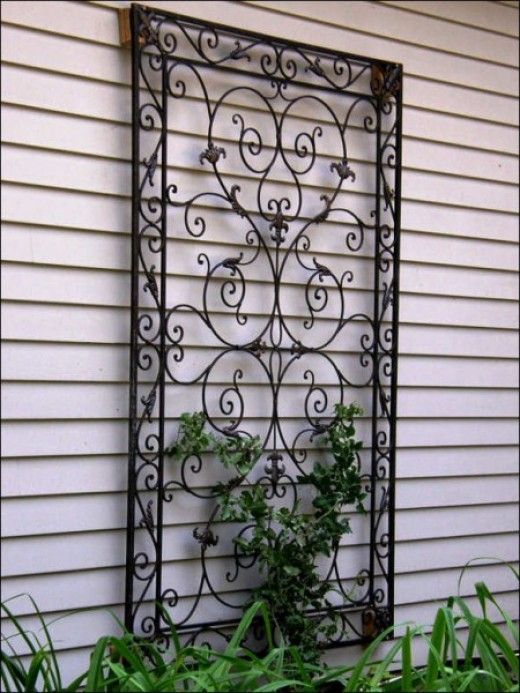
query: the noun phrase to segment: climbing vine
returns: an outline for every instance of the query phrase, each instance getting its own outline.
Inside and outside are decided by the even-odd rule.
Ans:
[[[334,463],[316,462],[310,474],[296,478],[300,484],[308,484],[313,489],[312,512],[302,513],[300,499],[291,507],[275,509],[266,493],[268,486],[261,484],[245,485],[244,481],[262,454],[260,438],[236,435],[221,437],[205,430],[206,418],[202,412],[182,414],[177,440],[164,452],[170,456],[183,459],[190,455],[214,454],[225,468],[232,470],[234,476],[226,483],[219,483],[213,488],[218,505],[214,520],[243,523],[251,529],[233,538],[242,556],[249,556],[257,560],[263,583],[252,591],[251,599],[264,599],[282,635],[289,644],[298,646],[303,657],[312,662],[319,658],[321,640],[334,634],[336,627],[335,612],[329,599],[333,587],[320,573],[318,563],[320,556],[330,557],[337,550],[342,535],[352,532],[349,518],[345,516],[345,506],[353,506],[358,512],[364,512],[363,500],[366,496],[359,469],[358,454],[363,444],[356,440],[354,418],[363,412],[356,403],[348,405],[335,404],[335,416],[322,437],[332,455]],[[312,611],[328,614],[327,619],[313,617]]]

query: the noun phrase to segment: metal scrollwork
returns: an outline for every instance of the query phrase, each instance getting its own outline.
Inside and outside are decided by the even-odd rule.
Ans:
[[[220,521],[216,501],[218,484],[232,490],[259,485],[270,502],[293,508],[306,501],[305,482],[317,455],[327,456],[320,443],[331,421],[334,405],[364,396],[366,417],[360,424],[366,449],[356,459],[369,502],[369,514],[351,519],[360,527],[357,544],[341,540],[319,569],[331,586],[328,609],[317,609],[310,616],[330,626],[329,646],[367,641],[393,622],[393,568],[399,272],[402,66],[312,47],[132,5],[133,132],[132,291],[127,558],[125,625],[134,632],[167,644],[169,635],[165,609],[187,642],[227,642],[258,573],[257,557],[243,554],[236,539],[249,536],[252,526],[230,527]],[[201,453],[188,455],[174,466],[164,455],[188,392],[194,394],[212,429],[231,439],[260,435],[265,453],[245,478],[228,477]],[[180,579],[174,549],[186,551],[180,571],[192,570]],[[192,258],[190,268],[181,253]]]

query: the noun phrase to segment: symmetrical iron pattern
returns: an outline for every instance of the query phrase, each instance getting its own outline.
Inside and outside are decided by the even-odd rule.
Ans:
[[[246,483],[262,484],[272,502],[293,505],[304,493],[296,477],[305,477],[317,457],[327,455],[318,442],[331,420],[334,403],[353,401],[356,387],[364,399],[366,417],[359,427],[367,450],[358,458],[368,493],[369,513],[356,519],[356,546],[340,545],[322,573],[334,587],[341,626],[329,645],[353,643],[370,638],[393,619],[393,529],[397,354],[402,66],[244,32],[134,5],[132,9],[133,92],[133,210],[130,432],[126,596],[126,626],[136,633],[167,638],[169,627],[159,603],[188,639],[228,637],[226,628],[239,620],[248,589],[255,581],[255,560],[242,556],[231,538],[248,530],[216,523],[215,482],[224,481],[223,472],[203,456],[174,462],[163,455],[175,435],[181,410],[204,410],[211,427],[225,436],[262,435],[264,455]],[[181,149],[190,167],[186,174],[178,157]],[[193,557],[196,547],[199,562],[176,560]],[[182,245],[193,266],[179,252]],[[324,610],[313,617],[328,618]]]

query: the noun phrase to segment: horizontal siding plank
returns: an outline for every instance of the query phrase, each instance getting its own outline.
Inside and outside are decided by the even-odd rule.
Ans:
[[[53,188],[43,188],[21,185],[13,185],[3,182],[4,197],[2,212],[4,221],[100,231],[129,232],[131,209],[128,199]],[[517,217],[512,214],[473,209],[452,207],[409,201],[402,208],[402,228],[446,236],[462,236],[518,243]]]
[[[11,143],[118,159],[128,161],[131,150],[131,125],[89,119],[88,116],[72,116],[61,113],[4,104],[2,110],[2,140]],[[406,138],[402,156],[403,168],[424,170],[454,175],[513,183],[518,182],[519,173],[516,158],[512,156],[466,148],[461,150],[445,144]],[[181,141],[187,146],[200,140],[202,149],[203,139],[189,133],[178,132],[170,136],[176,149]]]
[[[401,43],[406,43],[507,65],[518,66],[518,42],[514,39],[473,28],[457,25],[446,26],[442,18],[436,19],[426,16],[419,23],[414,15],[397,10],[396,6],[386,6],[382,3],[357,2],[343,3],[323,3],[318,10],[314,2],[306,0],[298,3],[284,6],[272,1],[261,0],[247,0],[247,4],[254,5],[278,13],[298,16],[371,35],[389,38]]]
[[[24,354],[36,354],[45,360],[45,370],[40,370],[40,379],[29,362],[24,364],[26,374],[32,373],[35,380],[58,379],[67,373],[66,379],[79,380],[126,381],[126,371],[114,368],[114,359],[128,352],[127,347],[116,352],[107,348],[111,344],[128,344],[129,334],[129,309],[114,309],[98,307],[15,303],[6,302],[2,306],[4,340],[26,340],[39,343],[25,345],[20,353],[24,361]],[[401,353],[516,358],[518,337],[514,330],[478,329],[442,326],[400,324]],[[63,369],[58,359],[53,359],[54,343],[71,342],[76,344],[60,347],[60,357],[63,361]],[[21,374],[20,379],[25,379],[29,376]],[[16,379],[16,372],[10,377]]]
[[[63,279],[73,281],[75,275],[90,282],[93,270],[107,281],[127,286],[130,258],[130,238],[106,234],[57,232],[31,227],[27,232],[24,227],[5,224],[3,228],[3,252],[6,298],[25,300],[27,296],[18,286],[18,278],[23,277],[52,281],[61,275]],[[516,300],[518,295],[518,276],[510,270],[496,271],[479,267],[442,266],[438,252],[439,265],[402,258],[400,287],[403,295],[412,294],[505,300]],[[339,275],[348,267],[355,275],[348,289],[370,290],[373,285],[373,260],[365,255],[345,256],[321,253],[321,247],[315,247],[312,253],[301,254],[311,265],[313,257]],[[186,239],[170,239],[167,245],[168,256],[175,258],[170,286],[175,292],[175,283],[187,280],[197,268],[197,256],[201,248],[200,242],[193,242],[185,232]],[[248,247],[231,244],[215,244],[209,237],[204,250],[214,262],[237,253],[238,249],[248,254]],[[294,262],[289,262],[284,275],[284,285],[288,287],[305,281],[310,277]],[[269,271],[265,264],[265,258],[261,255],[257,267],[250,268],[247,278],[248,287],[268,277]],[[421,244],[414,238],[408,243],[407,234],[402,234],[403,256],[421,256]],[[465,262],[478,262],[487,248],[481,245],[481,252],[471,257],[472,245],[467,241],[468,251]],[[106,295],[100,286],[108,304],[120,303],[124,297],[118,292]],[[515,258],[510,251],[507,264],[515,264]],[[48,292],[40,296],[44,300],[54,300]],[[433,248],[442,248],[443,244],[433,240]],[[432,237],[426,237],[423,243],[427,248]],[[422,257],[428,258],[428,250],[422,250]],[[337,240],[338,246],[343,239],[338,233]],[[491,247],[490,252],[490,264],[494,261]],[[454,241],[454,254],[456,259],[457,245]],[[80,278],[78,291],[80,296],[82,283]],[[505,253],[499,252],[497,258],[503,257]],[[99,297],[92,302],[98,304]],[[319,246],[327,246],[318,241]],[[463,251],[463,243],[458,248]]]
[[[513,54],[516,50],[514,40],[489,33],[490,25],[502,33],[515,36],[515,32],[503,16],[498,16],[482,3],[486,25],[474,25],[474,13],[466,13],[455,10],[455,20],[471,26],[449,27],[441,20],[450,16],[450,11],[445,12],[442,3],[425,3],[439,7],[425,9],[425,18],[420,24],[414,16],[399,11],[399,4],[387,3],[389,7],[376,7],[366,2],[356,3],[350,2],[348,6],[346,21],[342,21],[343,14],[329,5],[318,17],[336,24],[343,25],[350,29],[438,49],[506,64],[518,65]],[[64,11],[57,13],[59,21],[53,22],[37,1],[25,2],[23,13],[17,5],[7,5],[3,15],[4,22],[86,40],[117,46],[120,40],[113,19],[113,13],[110,9],[85,3],[57,3]],[[406,9],[411,8],[420,12],[420,3],[403,3]],[[273,3],[255,3],[275,10],[278,6]],[[303,11],[309,3],[298,9]],[[503,55],[509,48],[509,54]],[[438,18],[429,19],[432,15]],[[509,18],[507,11],[503,13]]]
[[[12,383],[6,382],[3,389],[5,420],[50,419],[86,419],[125,418],[127,413],[128,386],[124,384],[42,383],[35,389],[33,383]],[[482,389],[443,389],[440,383],[435,388],[407,387],[401,384],[399,394],[399,418],[450,418],[481,418],[487,415],[493,418],[514,418],[518,407],[518,396],[513,386],[510,390]],[[199,406],[199,392],[185,392],[186,400],[178,404],[177,399],[180,388],[173,385],[167,387],[166,402],[169,416],[176,416],[182,411]],[[243,385],[241,389],[251,406],[247,408],[249,415],[260,417],[267,397],[265,385]],[[287,391],[288,397],[299,399],[305,397],[307,389],[296,384]],[[365,408],[369,406],[370,390],[366,388],[356,392],[356,398]],[[225,385],[208,387],[208,400],[212,402]],[[403,361],[401,370],[406,372],[407,362]]]
[[[440,293],[448,287],[451,296],[457,290],[460,295],[514,298],[518,296],[516,275],[509,274],[518,270],[518,260],[511,251],[510,244],[463,238],[453,238],[408,232],[401,232],[401,286],[404,291],[412,291],[416,288],[428,287],[430,293]],[[130,271],[131,237],[126,234],[105,233],[51,228],[5,222],[3,226],[3,260],[11,262]],[[316,238],[317,246],[314,250],[325,251],[324,257],[340,254],[343,262],[359,262],[358,258],[365,257],[360,252],[347,258],[343,253],[345,231],[350,227],[345,226],[343,234],[330,234],[326,241]],[[168,239],[168,251],[178,257],[179,252],[190,253],[198,242],[190,239],[187,232],[181,229],[175,239]],[[214,238],[208,236],[207,247],[210,252],[230,252],[238,246],[227,238],[216,243]],[[180,265],[179,274],[187,270]],[[210,220],[214,215],[208,214],[206,218]],[[342,226],[336,226],[339,232]]]
[[[117,84],[93,82],[72,76],[45,72],[17,65],[6,64],[3,68],[2,97],[4,102],[13,105],[26,106],[69,114],[84,116],[121,123],[129,123],[131,119],[131,100],[129,87]],[[461,117],[447,113],[422,110],[408,106],[403,119],[403,138],[411,137],[448,144],[516,155],[518,148],[518,128],[500,123]],[[192,132],[194,122],[201,122],[200,117],[193,121],[189,119],[191,110],[202,113],[203,103],[192,98],[189,111],[183,109],[177,113],[176,127],[187,133]],[[31,90],[20,91],[18,83],[30,79]]]
[[[109,348],[99,345],[41,345],[36,344],[12,345],[5,344],[4,362],[4,379],[22,382],[65,382],[124,383],[128,381],[128,348],[124,346]],[[515,359],[507,359],[440,357],[433,355],[408,355],[404,351],[399,360],[399,387],[467,388],[514,389],[518,386],[518,371]],[[195,376],[207,366],[222,351],[205,349],[189,349],[189,357],[175,372],[179,379]],[[329,349],[328,353],[340,367],[345,368],[355,386],[360,387],[368,378],[371,372],[359,367],[355,350],[347,354]],[[243,385],[265,383],[262,371],[254,366],[253,362],[241,357],[240,364],[244,372]],[[232,359],[230,355],[212,373],[211,382],[218,385],[227,382],[233,365]],[[321,383],[330,385],[336,382],[331,370],[324,368],[319,376],[319,362],[312,355],[301,361],[314,367]],[[304,383],[300,366],[295,364],[285,379],[288,386]],[[435,394],[430,393],[424,402],[418,401],[418,407],[428,407]],[[452,412],[457,410],[456,399],[452,399]],[[140,374],[142,382],[151,382],[144,374]],[[446,393],[447,398],[456,397],[451,393]],[[476,397],[474,389],[471,396]]]
[[[10,578],[5,580],[4,588],[8,594],[20,594],[26,591],[33,595],[42,613],[80,608],[109,606],[121,602],[124,579],[124,571],[118,568],[96,571],[87,571],[59,575],[62,586],[58,594],[56,590],[56,575],[36,575],[30,578]],[[438,599],[444,599],[457,592],[457,585],[460,569],[449,569],[416,573],[421,576],[420,585],[414,575],[396,575],[396,604],[420,602]],[[473,583],[479,580],[484,580],[493,593],[509,591],[513,591],[517,584],[511,572],[502,565],[478,565],[469,567],[463,578],[460,595],[473,595]],[[16,613],[21,616],[33,613],[32,606],[29,601],[19,600],[16,604]]]
[[[39,186],[45,186],[120,196],[129,196],[131,188],[131,168],[128,164],[117,161],[8,145],[3,146],[4,181]],[[516,212],[518,208],[518,197],[516,188],[503,184],[461,179],[455,187],[452,180],[443,176],[406,170],[403,174],[403,200],[430,201],[442,204],[495,210],[501,212]],[[175,180],[179,188],[178,200],[188,199],[201,190],[215,190],[214,175],[192,168],[179,168],[171,171],[169,181]],[[241,175],[245,169],[239,169],[239,175],[233,175],[232,169],[227,164],[221,168],[226,185],[236,181],[252,182],[255,190],[254,177]],[[352,206],[352,192],[366,194],[371,190],[362,181],[365,176],[359,176],[361,182],[349,193]],[[273,177],[273,182],[277,182],[282,192],[290,189],[286,182]],[[317,195],[313,187],[304,185],[304,195]],[[249,210],[247,188],[243,189],[242,199]],[[367,184],[371,168],[367,166],[366,174]],[[69,171],[67,178],[62,177],[64,169]]]
[[[468,2],[447,2],[436,0],[381,0],[386,4],[397,9],[405,9],[420,15],[424,14],[500,33],[518,38],[518,28],[512,20],[511,14],[507,8],[503,10],[499,7],[498,3],[481,0],[472,0]]]
[[[45,573],[125,566],[125,552],[124,531],[108,531],[100,533],[77,533],[69,536],[51,535],[47,537],[6,539],[1,546],[5,577],[34,574],[34,565],[38,565],[40,573]],[[445,569],[453,567],[461,567],[477,556],[494,556],[509,562],[518,561],[518,543],[513,533],[433,540],[427,542],[403,542],[396,549],[396,573],[416,573],[418,565],[423,570]],[[192,594],[194,581],[193,576],[197,563],[181,561],[167,567],[175,573],[179,594]],[[357,547],[348,550],[353,565],[365,555],[366,547]],[[210,564],[211,571],[218,575],[218,566],[222,567],[222,559],[208,559],[217,562],[216,567]],[[171,545],[166,546],[165,562],[171,561]]]
[[[44,455],[100,455],[125,453],[127,449],[128,429],[126,422],[101,420],[97,421],[54,421],[52,427],[45,421],[4,422],[4,442],[3,455],[13,457],[30,457]],[[515,420],[498,419],[494,420],[446,420],[399,421],[396,444],[400,447],[479,446],[518,444],[518,429]],[[253,433],[262,431],[262,422],[255,420],[247,420],[243,424]],[[296,434],[301,421],[286,421],[286,433],[289,437]],[[166,422],[166,436],[172,438],[177,429],[173,423]],[[362,424],[358,427],[360,438],[368,440],[368,428]]]
[[[513,488],[516,477],[501,476],[481,478],[430,480],[414,480],[400,479],[396,489],[396,542],[513,532],[518,532],[517,492]],[[126,529],[126,493],[95,495],[84,494],[72,497],[4,499],[2,503],[3,538],[9,538]],[[214,500],[201,504],[187,494],[175,492],[173,505],[165,507],[164,523],[177,550],[174,558],[181,560],[196,558],[201,553],[197,542],[186,543],[186,537],[191,536],[197,524],[204,523],[215,506]],[[369,542],[369,524],[364,517],[350,513],[353,534],[344,536],[342,544],[354,545]],[[223,523],[214,526],[225,547],[230,542],[222,540],[224,536],[234,537],[237,531],[237,525]],[[475,512],[475,505],[482,503],[479,511]],[[20,515],[24,516],[24,524],[20,523]],[[497,503],[502,503],[497,513]],[[219,554],[219,548],[212,555]]]
[[[513,68],[480,62],[476,68],[474,59],[444,53],[423,47],[401,44],[395,41],[375,36],[371,36],[371,50],[367,51],[367,36],[343,28],[326,25],[319,29],[320,43],[330,49],[341,51],[348,47],[349,52],[364,56],[369,52],[373,58],[405,63],[407,73],[456,84],[461,84],[508,95],[515,95],[517,91],[517,75]],[[231,15],[235,26],[272,35],[273,13],[251,5],[242,4],[232,4]],[[277,36],[293,40],[297,36],[299,42],[317,45],[316,21],[287,15],[285,7],[281,11],[283,18],[277,17]],[[223,20],[222,7],[210,2],[201,1],[190,8],[190,14],[194,17],[218,22]],[[185,12],[184,3],[178,0],[151,0],[147,5],[172,11]],[[115,7],[115,3],[106,2],[102,5],[111,5]]]
[[[65,36],[119,47],[119,35],[117,22],[114,21],[114,10],[87,2],[72,2],[65,0],[55,0],[55,11],[51,12],[38,0],[25,0],[23,7],[16,3],[7,3],[2,13],[2,20],[9,23]]]
[[[517,299],[518,294],[517,260],[509,245],[489,241],[485,243],[470,239],[452,239],[403,231],[401,238],[401,290],[405,293],[445,294],[471,297]],[[47,265],[102,270],[129,271],[131,243],[128,235],[53,229],[5,222],[3,226],[3,261],[35,265]],[[370,249],[348,256],[343,255],[345,233],[352,227],[336,225],[326,241],[318,237],[314,238],[310,259],[319,251],[322,264],[327,264],[336,271],[347,264],[353,269],[357,285],[367,288],[373,284],[372,271],[373,260],[369,256]],[[174,254],[177,261],[173,268],[176,274],[187,275],[196,262],[195,256],[201,243],[190,238],[186,231],[180,230],[178,236],[167,241],[167,255]],[[235,253],[238,246],[229,239],[217,243],[209,234],[205,246],[212,257]],[[207,214],[206,221],[218,224],[219,216]],[[288,267],[287,282],[296,279]],[[248,248],[244,245],[239,248],[247,253]]]
[[[475,475],[482,476],[497,474],[518,473],[518,464],[517,460],[518,450],[514,447],[499,447],[493,448],[483,446],[472,448],[454,448],[399,450],[396,460],[397,478],[431,478],[457,476],[467,477]]]
[[[92,270],[5,264],[2,279],[4,300],[33,301],[36,293],[39,302],[115,307],[129,306],[129,277],[124,273],[96,271],[96,282],[92,281]],[[425,294],[409,294],[402,292],[400,299],[401,320],[406,322],[447,325],[476,326],[516,329],[518,322],[517,306],[514,301],[490,299],[484,302],[476,298],[436,296]],[[179,303],[186,301],[196,306],[201,302],[203,282],[202,277],[186,278],[182,280],[168,276],[167,281],[167,294],[175,297],[175,301]],[[248,281],[249,293],[241,311],[249,315],[266,315],[265,307],[266,295],[270,301],[272,296],[267,283]],[[306,317],[308,313],[304,302],[305,290],[295,284],[284,287],[282,293],[285,315],[289,317]],[[368,290],[349,289],[351,300],[356,309],[370,313]],[[337,319],[338,304],[331,292],[331,300],[321,313],[322,319]],[[217,298],[210,304],[210,312],[222,311],[224,307]],[[212,286],[219,290],[222,281],[213,280]],[[62,298],[64,285],[68,293],[66,299]],[[224,312],[232,318],[232,311],[225,308]],[[250,328],[241,335],[248,336]],[[143,308],[147,307],[143,301]]]
[[[52,458],[4,458],[2,462],[2,496],[6,498],[41,496],[52,497],[58,495],[125,492],[127,481],[127,456],[122,454],[110,456],[84,456]],[[419,449],[400,449],[396,458],[398,480],[407,478],[436,479],[442,484],[443,477],[483,477],[505,475],[513,475],[518,472],[518,450],[514,447],[499,447]]]
[[[39,383],[36,388],[32,380],[25,383],[5,382],[2,389],[2,408],[4,420],[73,419],[112,419],[126,418],[128,413],[128,386],[124,384],[92,383]],[[410,365],[406,357],[400,357],[399,372],[401,381],[398,401],[400,418],[466,418],[470,417],[515,418],[518,410],[518,394],[511,382],[511,390],[442,388],[443,372],[436,369],[438,380],[434,389],[421,387],[420,376],[411,377],[409,373],[415,364]],[[200,392],[198,388],[182,389],[174,384],[166,387],[165,406],[170,417],[200,406]],[[269,387],[266,383],[240,385],[247,405],[247,416],[261,417],[269,400]],[[290,400],[303,401],[308,391],[307,386],[296,384],[287,391],[288,405],[280,404],[280,411],[289,413],[292,407]],[[367,412],[370,408],[371,388],[365,388],[354,393],[356,399]],[[226,386],[225,382],[222,386],[210,385],[207,389],[208,402],[214,402]],[[423,359],[417,370],[427,373],[430,361]],[[413,379],[415,387],[407,387],[402,383]],[[184,393],[181,402],[179,398],[180,391]],[[463,382],[465,373],[461,373],[460,378]],[[316,383],[321,382],[318,373]]]
[[[19,26],[3,24],[3,47],[2,58],[5,62],[46,71],[67,74],[114,84],[125,85],[130,84],[130,64],[128,52],[118,47],[104,46],[77,41],[69,37],[31,31]],[[518,103],[514,97],[500,94],[484,93],[465,84],[457,85],[425,79],[421,74],[416,76],[407,76],[406,89],[404,93],[404,106],[450,113],[513,125],[517,123]],[[501,56],[515,60],[517,51],[517,41],[510,39],[513,48],[508,55],[502,46]],[[498,37],[498,43],[502,42],[504,37]]]

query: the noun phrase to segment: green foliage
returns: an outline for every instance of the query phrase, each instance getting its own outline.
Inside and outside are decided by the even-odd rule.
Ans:
[[[392,693],[396,692],[461,691],[480,693],[487,691],[519,691],[518,628],[484,583],[478,582],[475,587],[481,610],[480,616],[473,612],[463,598],[453,596],[438,612],[429,635],[424,627],[407,625],[404,636],[390,643],[382,659],[374,659],[392,628],[385,630],[367,648],[354,666],[325,667],[305,661],[298,648],[283,641],[276,648],[273,642],[270,611],[263,602],[256,602],[247,610],[224,652],[216,652],[205,646],[182,646],[165,609],[163,613],[173,635],[165,652],[152,642],[139,640],[126,632],[121,637],[105,636],[98,641],[91,654],[89,669],[68,686],[63,685],[59,664],[47,624],[33,602],[44,637],[41,641],[36,634],[25,632],[20,622],[6,605],[2,605],[4,620],[14,632],[8,636],[3,635],[0,673],[3,692],[40,691],[55,693],[59,691],[113,693],[132,691],[167,692],[251,691],[264,692],[272,691],[324,693],[328,691],[358,691]],[[243,643],[254,619],[261,619],[267,636],[268,651],[260,657],[244,648]],[[429,649],[426,666],[414,666],[414,642],[422,638]],[[505,633],[489,619],[489,608],[496,608],[506,624]],[[24,660],[17,652],[21,642],[29,654]],[[461,627],[468,633],[462,642]]]
[[[282,635],[289,644],[298,646],[304,661],[319,662],[320,640],[335,633],[336,617],[328,598],[333,588],[319,573],[318,560],[320,556],[330,557],[338,547],[342,535],[351,532],[349,520],[343,516],[345,505],[354,505],[358,512],[364,512],[363,503],[365,497],[357,462],[357,453],[363,445],[355,439],[354,417],[363,413],[357,405],[336,404],[334,417],[322,440],[330,449],[334,460],[332,464],[316,463],[310,475],[297,477],[299,482],[311,486],[315,493],[312,503],[315,512],[309,515],[302,514],[298,503],[292,508],[273,509],[266,496],[267,486],[257,485],[238,488],[262,453],[259,439],[234,437],[219,438],[204,430],[204,413],[182,414],[177,442],[166,451],[178,457],[213,452],[224,466],[237,472],[234,480],[215,488],[219,505],[217,520],[245,523],[251,526],[251,535],[238,537],[234,540],[243,555],[256,557],[264,583],[252,592],[251,602],[258,599],[265,601]],[[309,610],[322,611],[321,618],[309,616]]]
[[[164,450],[166,454],[173,457],[182,458],[192,455],[200,456],[205,453],[214,453],[225,468],[236,470],[240,478],[244,476],[251,470],[263,451],[259,437],[242,437],[238,435],[230,435],[226,437],[218,437],[205,430],[206,418],[203,412],[181,414],[179,431],[176,442]]]

